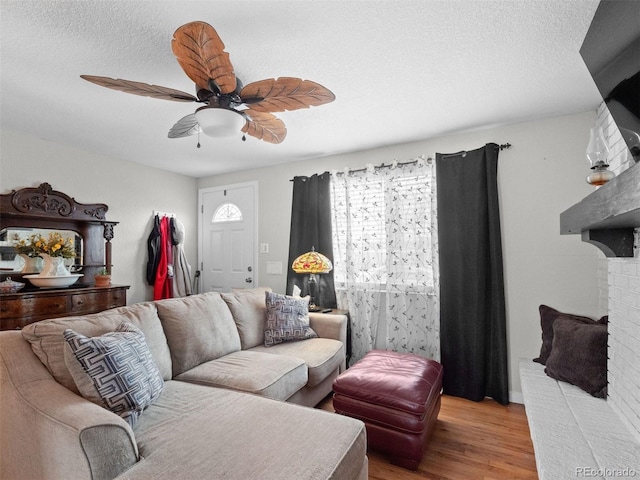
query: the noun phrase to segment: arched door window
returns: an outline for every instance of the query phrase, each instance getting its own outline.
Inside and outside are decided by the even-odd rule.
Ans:
[[[216,210],[213,216],[212,223],[225,222],[237,222],[242,221],[243,218],[242,213],[238,206],[232,203],[222,203]]]

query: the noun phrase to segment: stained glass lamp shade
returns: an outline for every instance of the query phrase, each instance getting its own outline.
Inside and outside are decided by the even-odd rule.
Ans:
[[[332,262],[325,256],[317,251],[312,246],[312,250],[297,257],[292,264],[292,269],[297,273],[310,275],[309,282],[310,297],[309,311],[317,311],[321,310],[315,305],[315,288],[317,283],[316,278],[316,274],[324,274],[329,273],[332,269]]]
[[[327,257],[320,253],[315,251],[312,246],[312,250],[297,257],[292,264],[292,268],[296,273],[307,274],[329,273],[332,269],[332,263]]]

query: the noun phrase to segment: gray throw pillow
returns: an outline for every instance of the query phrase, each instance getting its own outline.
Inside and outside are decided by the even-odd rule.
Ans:
[[[607,324],[585,323],[568,318],[558,318],[554,323],[554,334],[551,352],[546,363],[545,373],[552,378],[573,384],[595,397],[606,398],[607,394]]]
[[[312,338],[316,338],[317,334],[309,325],[308,307],[309,301],[309,297],[299,298],[278,294],[271,292],[265,292],[266,314],[264,336],[264,345],[268,347],[284,342],[300,340]]]
[[[141,413],[157,399],[163,391],[164,383],[162,376],[150,353],[143,332],[132,324],[127,322],[123,322],[113,331],[97,337],[87,337],[77,333],[70,329],[65,330],[63,336],[77,360],[91,380],[94,389],[80,394],[89,399],[97,393],[104,407],[119,415],[133,427],[137,422]],[[78,387],[85,389],[80,385],[88,382],[79,382]]]
[[[601,324],[607,324],[608,320],[608,316],[603,316],[597,321],[587,317],[568,313],[564,313],[545,305],[539,305],[540,320],[542,333],[542,343],[539,356],[532,361],[545,365],[551,352],[554,335],[554,325],[557,319],[562,318],[567,318],[579,323],[590,324],[596,323]]]

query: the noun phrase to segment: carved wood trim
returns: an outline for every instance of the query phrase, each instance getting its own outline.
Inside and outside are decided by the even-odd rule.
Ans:
[[[39,187],[13,190],[10,194],[0,194],[0,210],[3,215],[26,215],[30,217],[45,217],[52,220],[56,219],[104,222],[108,206],[102,203],[92,204],[83,204],[62,192],[54,190],[49,183],[42,183]]]

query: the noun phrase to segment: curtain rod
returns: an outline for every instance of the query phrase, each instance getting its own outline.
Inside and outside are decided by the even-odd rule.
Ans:
[[[463,151],[451,154],[448,154],[442,155],[442,158],[448,158],[460,155],[460,156],[465,157],[467,153],[466,149]],[[503,151],[501,150],[507,149],[511,147],[511,143],[505,143],[507,144],[502,144],[498,146],[497,147],[498,150]]]
[[[409,165],[414,165],[418,163],[418,159],[405,162],[394,162],[391,164],[387,164],[383,163],[379,165],[372,167],[376,170],[385,168],[398,167]],[[367,167],[357,169],[350,169],[347,173],[353,173],[366,171]],[[433,160],[433,158],[429,157],[424,160],[428,163],[431,163]],[[346,172],[342,171],[338,171],[334,173],[337,175],[342,175]]]
[[[386,168],[409,165],[413,165],[417,163],[418,159],[405,162],[395,162],[391,164],[387,164],[383,163],[374,167],[375,170]],[[442,158],[448,158],[459,155],[465,157],[468,151],[462,151],[454,154],[443,155]],[[507,149],[511,147],[511,143],[506,143],[498,146],[497,148],[501,151]],[[367,167],[357,169],[353,169],[349,170],[349,173],[353,173],[366,171]],[[434,160],[429,156],[425,161],[429,163]],[[342,171],[338,171],[334,174],[341,175],[345,173]],[[294,182],[295,178],[289,180]],[[422,155],[421,158],[425,158]]]

